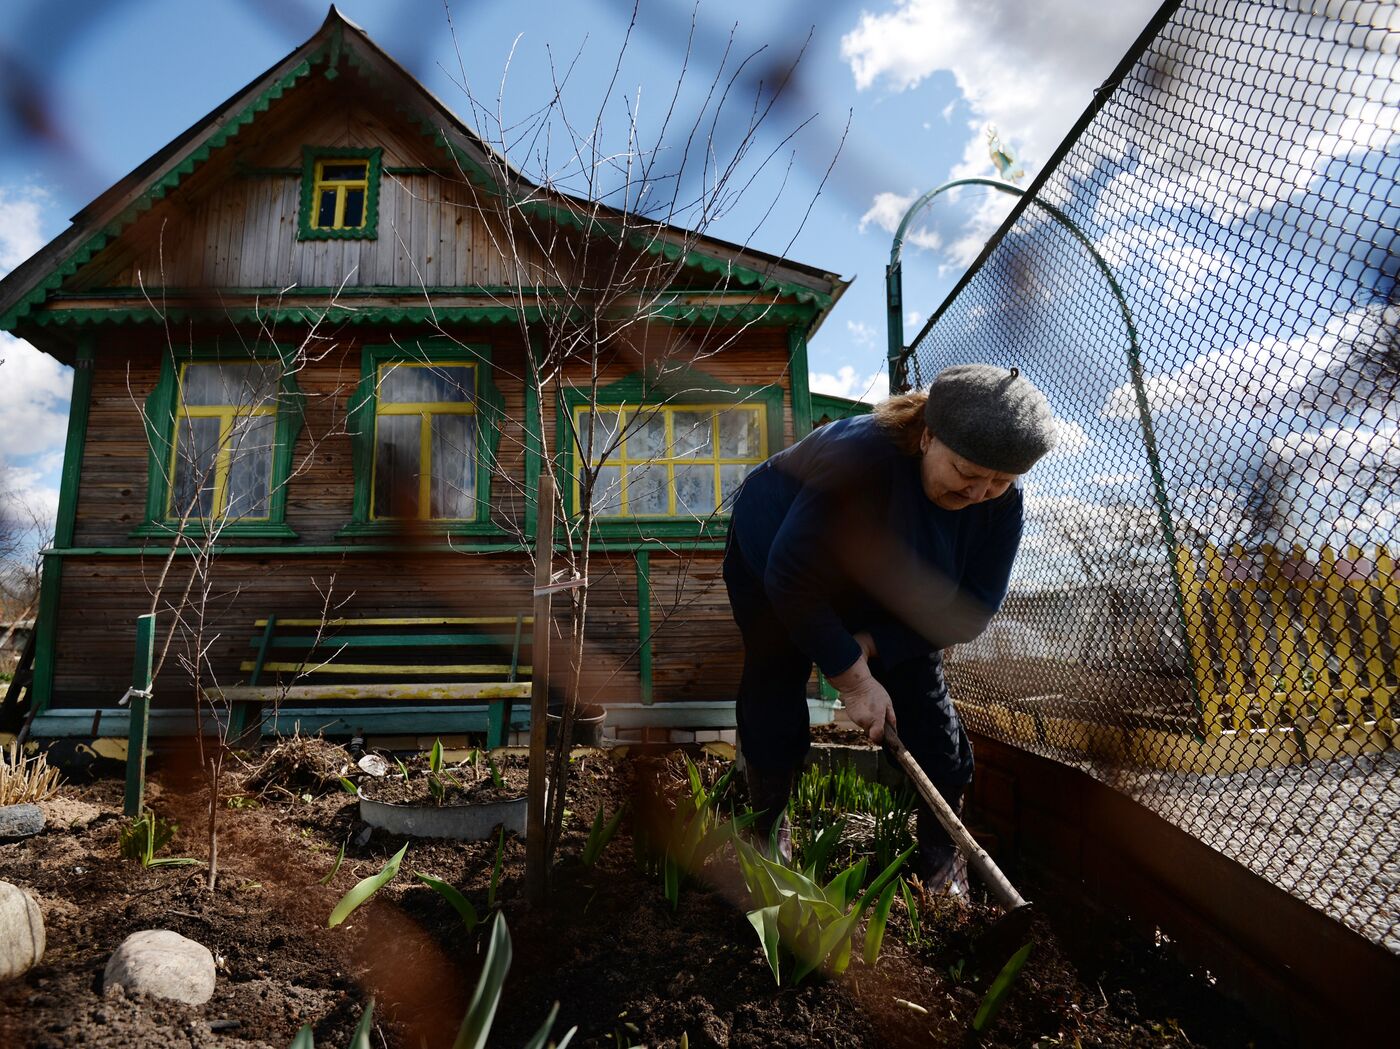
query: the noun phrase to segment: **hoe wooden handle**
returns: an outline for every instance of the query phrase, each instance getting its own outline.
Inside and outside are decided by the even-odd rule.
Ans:
[[[931,782],[910,753],[904,746],[893,726],[887,723],[884,728],[884,742],[913,782],[922,799],[930,806],[940,823],[967,859],[972,868],[988,886],[1001,904],[1008,910],[1026,906],[1027,902],[1014,887],[985,850],[975,841],[946,800]]]

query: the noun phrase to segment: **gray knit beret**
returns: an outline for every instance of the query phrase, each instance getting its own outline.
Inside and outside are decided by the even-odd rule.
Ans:
[[[1019,372],[983,364],[953,365],[939,373],[929,388],[924,421],[929,432],[957,454],[985,468],[999,472],[1023,474],[1056,445],[1056,432],[1052,410],[1045,396]]]

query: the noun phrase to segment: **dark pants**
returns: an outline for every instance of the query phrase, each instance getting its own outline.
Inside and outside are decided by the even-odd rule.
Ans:
[[[734,617],[744,640],[744,662],[737,700],[737,721],[745,762],[765,773],[795,772],[802,765],[811,742],[806,694],[813,663],[793,645],[766,597],[762,587],[731,537],[724,561],[724,575]],[[872,673],[891,695],[900,739],[931,780],[956,809],[973,772],[973,758],[969,741],[948,695],[939,651],[886,668],[878,658],[871,662]],[[920,821],[932,825],[931,817]]]

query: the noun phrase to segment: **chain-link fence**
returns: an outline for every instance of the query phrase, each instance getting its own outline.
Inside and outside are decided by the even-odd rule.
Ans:
[[[1372,939],[1400,952],[1400,698],[1400,575],[1395,574],[1400,510],[1400,294],[1395,283],[1400,265],[1400,85],[1397,81],[1400,7],[1391,2],[1187,0],[1163,12],[973,267],[915,341],[907,366],[916,386],[954,362],[986,361],[1020,368],[1047,393],[1063,423],[1059,448],[1025,478],[1027,527],[1009,598],[990,631],[949,658],[955,695],[971,728],[1090,770],[1231,857]]]

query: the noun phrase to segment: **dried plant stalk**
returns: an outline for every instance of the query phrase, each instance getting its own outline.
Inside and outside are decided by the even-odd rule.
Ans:
[[[59,770],[48,765],[45,754],[37,753],[30,758],[24,755],[17,741],[12,741],[7,748],[0,749],[0,806],[40,801],[55,796],[61,783]]]

